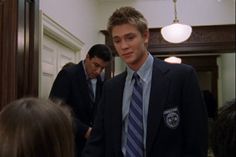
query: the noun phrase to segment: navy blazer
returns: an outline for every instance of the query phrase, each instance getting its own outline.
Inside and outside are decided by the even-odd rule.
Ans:
[[[170,64],[154,58],[153,68],[149,106],[147,124],[146,155],[146,157],[207,157],[207,113],[202,98],[195,71],[192,67],[181,64]],[[97,117],[95,121],[95,125],[90,138],[87,143],[82,156],[85,157],[124,157],[121,151],[122,123],[122,99],[126,76],[126,72],[124,72],[110,80],[104,85],[102,98],[99,107]]]
[[[72,67],[63,69],[59,72],[53,84],[49,97],[52,99],[58,99],[62,100],[71,108],[75,118],[76,131],[76,135],[77,151],[81,152],[84,146],[86,141],[84,137],[86,132],[89,129],[87,128],[92,126],[94,121],[94,117],[96,113],[97,109],[97,104],[101,96],[103,82],[101,80],[101,76],[97,77],[96,94],[95,102],[93,103],[89,95],[89,89],[86,78],[85,72],[83,67],[82,60],[80,63]]]

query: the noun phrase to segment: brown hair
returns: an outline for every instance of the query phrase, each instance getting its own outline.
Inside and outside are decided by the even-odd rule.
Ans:
[[[115,26],[125,24],[131,24],[137,26],[137,29],[142,33],[140,34],[144,34],[144,32],[148,30],[147,21],[141,13],[135,9],[131,7],[122,7],[118,9],[112,14],[112,15],[109,19],[107,26],[107,30],[111,36],[112,30],[114,27]]]
[[[58,105],[53,103],[50,100],[46,101],[35,98],[22,98],[22,99],[15,101],[4,107],[0,114],[0,156],[3,157],[74,157],[74,141],[72,125],[72,121],[70,115],[68,111]]]
[[[213,150],[214,154],[215,157],[234,157],[236,154],[236,124],[235,126],[236,118],[236,106],[235,99],[232,100],[227,102],[220,108],[218,116],[216,119],[216,121],[214,122],[211,134],[211,146]]]

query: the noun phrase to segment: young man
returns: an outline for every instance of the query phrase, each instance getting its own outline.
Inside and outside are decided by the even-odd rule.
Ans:
[[[77,156],[80,157],[87,138],[88,138],[92,129],[93,124],[95,115],[97,110],[97,104],[100,99],[101,94],[102,90],[103,81],[100,75],[102,71],[108,64],[112,58],[112,53],[110,49],[105,45],[101,44],[97,44],[92,46],[88,52],[85,59],[79,63],[68,68],[63,68],[59,73],[56,78],[51,90],[50,97],[53,101],[58,99],[69,105],[74,113],[75,118],[76,132],[76,146]]]
[[[202,98],[195,71],[190,66],[181,64],[169,64],[151,56],[147,49],[147,45],[149,37],[147,22],[141,13],[133,8],[129,7],[123,7],[116,10],[109,19],[108,26],[108,31],[112,37],[115,48],[120,56],[127,65],[127,70],[114,78],[106,82],[103,89],[103,93],[99,107],[97,116],[93,130],[83,153],[83,157],[207,157],[207,113]]]

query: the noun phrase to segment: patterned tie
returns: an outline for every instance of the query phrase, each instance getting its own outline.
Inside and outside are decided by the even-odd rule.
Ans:
[[[94,92],[92,86],[91,80],[89,78],[87,81],[89,91],[89,95],[92,101],[93,103],[94,101]]]
[[[142,97],[142,93],[143,89],[142,84],[140,78],[137,73],[134,73],[133,75],[133,79],[135,79],[135,81],[132,95],[131,100],[129,112],[128,117],[128,127],[127,136],[126,153],[126,157],[143,157],[144,155],[144,143],[143,138],[144,134],[143,127],[143,112]]]

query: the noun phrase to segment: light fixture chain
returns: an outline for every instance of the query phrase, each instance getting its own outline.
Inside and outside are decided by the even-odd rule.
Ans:
[[[190,37],[192,32],[192,28],[191,26],[179,23],[179,20],[177,18],[177,6],[176,4],[177,0],[173,0],[174,6],[174,12],[175,16],[173,22],[173,24],[166,26],[161,29],[161,34],[163,38],[167,41],[171,43],[180,43],[185,41]]]
[[[173,0],[174,4],[174,15],[175,13],[174,23],[180,22],[179,21],[177,17],[176,1],[178,0]]]

